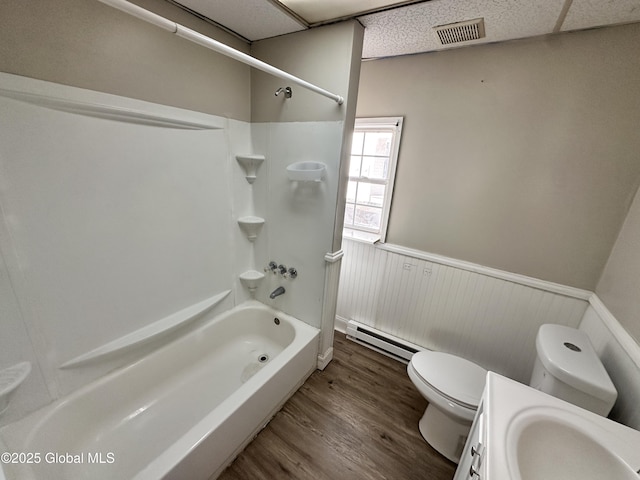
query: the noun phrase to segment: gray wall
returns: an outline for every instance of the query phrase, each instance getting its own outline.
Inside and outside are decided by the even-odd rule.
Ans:
[[[488,45],[363,63],[356,116],[405,115],[405,120],[387,242],[397,244],[576,287],[594,290],[640,182],[640,63],[638,59],[640,24],[500,44]]]
[[[358,22],[349,21],[255,42],[251,46],[251,55],[329,91],[345,97],[345,104],[339,105],[332,100],[291,83],[255,69],[251,71],[252,85],[252,122],[328,121],[336,120],[343,121],[348,117],[347,107],[355,101],[349,102],[349,97],[354,98],[357,94],[362,46],[363,28]],[[274,95],[277,88],[291,86],[293,90],[293,97],[288,100]]]
[[[596,292],[599,297],[630,334],[640,343],[640,297],[639,293],[640,279],[640,190],[636,196],[602,276],[597,286]]]
[[[0,71],[54,82],[208,113],[245,121],[250,121],[250,67],[182,39],[170,33],[94,0],[3,0],[0,4]],[[132,2],[247,53],[250,48],[246,43],[162,0],[135,0]]]

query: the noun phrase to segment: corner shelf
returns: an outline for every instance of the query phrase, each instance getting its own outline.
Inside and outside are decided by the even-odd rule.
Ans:
[[[247,237],[250,242],[255,241],[262,227],[265,222],[264,218],[253,216],[247,216],[238,218],[238,223],[243,232]]]
[[[244,287],[248,289],[252,298],[254,297],[256,291],[258,286],[265,277],[264,273],[253,270],[249,270],[244,272],[239,276],[240,280]]]
[[[254,154],[252,155],[236,155],[236,159],[244,169],[246,175],[245,178],[249,184],[253,184],[257,177],[257,171],[260,166],[265,160],[265,155]]]

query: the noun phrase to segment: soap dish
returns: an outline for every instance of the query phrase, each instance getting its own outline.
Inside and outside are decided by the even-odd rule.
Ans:
[[[24,361],[0,371],[0,414],[2,414],[8,407],[10,399],[12,395],[18,387],[26,378],[29,374],[31,370],[31,366],[30,362]]]
[[[307,182],[311,181],[320,182],[325,177],[327,169],[325,163],[310,161],[302,161],[289,165],[287,168],[287,174],[290,180],[295,181],[302,181]]]

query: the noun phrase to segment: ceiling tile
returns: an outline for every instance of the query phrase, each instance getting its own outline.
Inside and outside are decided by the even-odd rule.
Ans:
[[[365,28],[363,58],[372,58],[430,51],[482,43],[486,43],[547,34],[552,32],[563,7],[564,0],[477,0],[473,2],[454,0],[434,0],[427,2],[413,5],[389,11],[367,15],[359,18]],[[485,19],[486,38],[447,46],[441,45],[433,28],[440,25],[482,17]]]
[[[267,38],[303,30],[307,28],[271,2],[263,0],[178,0],[180,4],[209,18],[251,41]]]
[[[279,0],[279,2],[285,5],[309,23],[313,24],[329,20],[347,17],[364,12],[369,12],[394,5],[406,3],[406,0],[351,0],[347,1],[343,0]]]
[[[636,22],[640,21],[640,0],[573,0],[561,29],[564,31],[581,29],[614,24]]]

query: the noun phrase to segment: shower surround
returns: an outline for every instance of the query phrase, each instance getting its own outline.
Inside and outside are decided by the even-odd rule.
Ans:
[[[243,286],[238,276],[249,269],[260,270],[273,258],[297,268],[297,279],[268,274],[255,293],[255,299],[308,324],[315,335],[309,337],[305,363],[286,392],[298,386],[316,365],[324,306],[325,254],[331,251],[343,130],[343,121],[268,123],[249,123],[1,73],[0,82],[0,173],[2,177],[0,239],[3,266],[0,287],[7,313],[1,329],[2,366],[28,359],[34,367],[0,422],[0,427],[16,421],[52,402],[63,403],[81,391],[90,391],[118,372],[124,372],[134,365],[147,364],[159,349],[164,351],[251,297]],[[317,183],[293,182],[286,177],[286,166],[302,159],[321,161],[328,166],[325,181]],[[253,184],[248,183],[235,155],[257,153],[267,158]],[[263,229],[252,243],[241,230],[236,220],[251,214],[265,218]],[[278,286],[284,286],[287,293],[271,300],[267,294]],[[267,413],[285,400],[278,398]]]

